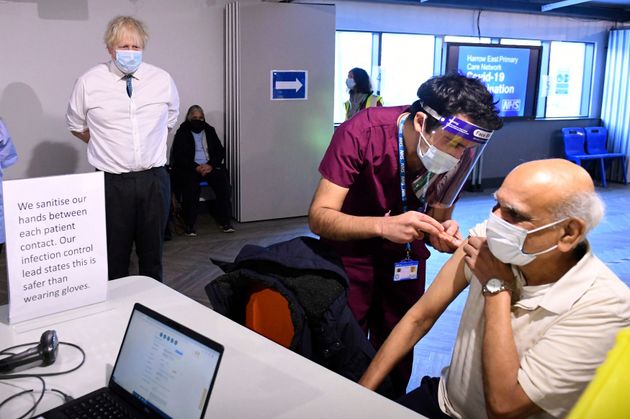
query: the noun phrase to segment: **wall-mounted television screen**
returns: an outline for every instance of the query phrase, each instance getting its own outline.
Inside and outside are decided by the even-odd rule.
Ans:
[[[536,101],[539,82],[541,47],[537,46],[512,46],[491,44],[446,43],[446,56],[445,73],[456,72],[481,79],[493,94],[501,117],[513,117],[534,118],[536,113]]]

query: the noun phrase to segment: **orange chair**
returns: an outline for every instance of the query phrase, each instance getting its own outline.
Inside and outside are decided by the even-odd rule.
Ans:
[[[290,348],[294,335],[294,327],[288,302],[280,293],[270,288],[265,288],[252,291],[246,304],[245,322],[245,326],[252,330],[285,347]]]

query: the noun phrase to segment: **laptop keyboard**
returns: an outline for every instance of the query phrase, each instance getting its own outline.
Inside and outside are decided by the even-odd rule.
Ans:
[[[89,398],[78,403],[74,404],[63,410],[63,413],[72,419],[121,419],[134,418],[125,408],[125,407],[116,400],[109,394],[105,392],[101,392]]]

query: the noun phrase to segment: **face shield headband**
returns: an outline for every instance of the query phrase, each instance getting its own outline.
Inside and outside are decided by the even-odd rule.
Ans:
[[[453,116],[446,118],[440,115],[432,108],[420,102],[423,111],[437,120],[440,124],[440,128],[431,133],[430,139],[433,146],[452,155],[460,161],[445,173],[437,174],[422,168],[411,185],[414,193],[420,201],[422,206],[429,206],[437,208],[447,208],[453,205],[468,177],[473,170],[493,133],[494,132]],[[466,147],[456,147],[462,143],[466,144]]]
[[[432,108],[420,102],[421,106],[426,113],[436,119],[440,124],[444,131],[452,135],[477,144],[483,145],[490,139],[494,131],[483,128],[453,116],[446,118],[440,115]]]

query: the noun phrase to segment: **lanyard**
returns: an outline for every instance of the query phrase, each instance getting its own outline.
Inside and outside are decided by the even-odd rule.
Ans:
[[[408,209],[407,203],[406,182],[406,165],[403,133],[404,125],[409,115],[407,115],[399,122],[398,139],[398,148],[400,172],[400,183],[402,206],[402,214],[406,213]],[[424,190],[419,198],[420,202],[420,206],[419,210],[424,213],[427,207],[426,194],[427,188],[430,178],[430,172],[426,180],[426,184]],[[406,259],[410,261],[411,249],[411,243],[405,243]]]
[[[400,178],[400,182],[402,205],[402,209],[403,213],[407,212],[407,205],[406,182],[406,165],[404,143],[403,131],[404,125],[408,117],[408,115],[401,119],[399,124],[398,137],[398,152],[399,156]]]
[[[403,131],[404,125],[408,117],[407,114],[403,119],[402,117],[399,124],[398,137],[398,152],[399,156],[400,178],[400,183],[402,206],[402,212],[403,214],[407,212],[407,204],[406,181],[406,166]],[[411,244],[406,242],[405,246],[406,256],[406,260],[410,260],[411,250]]]

